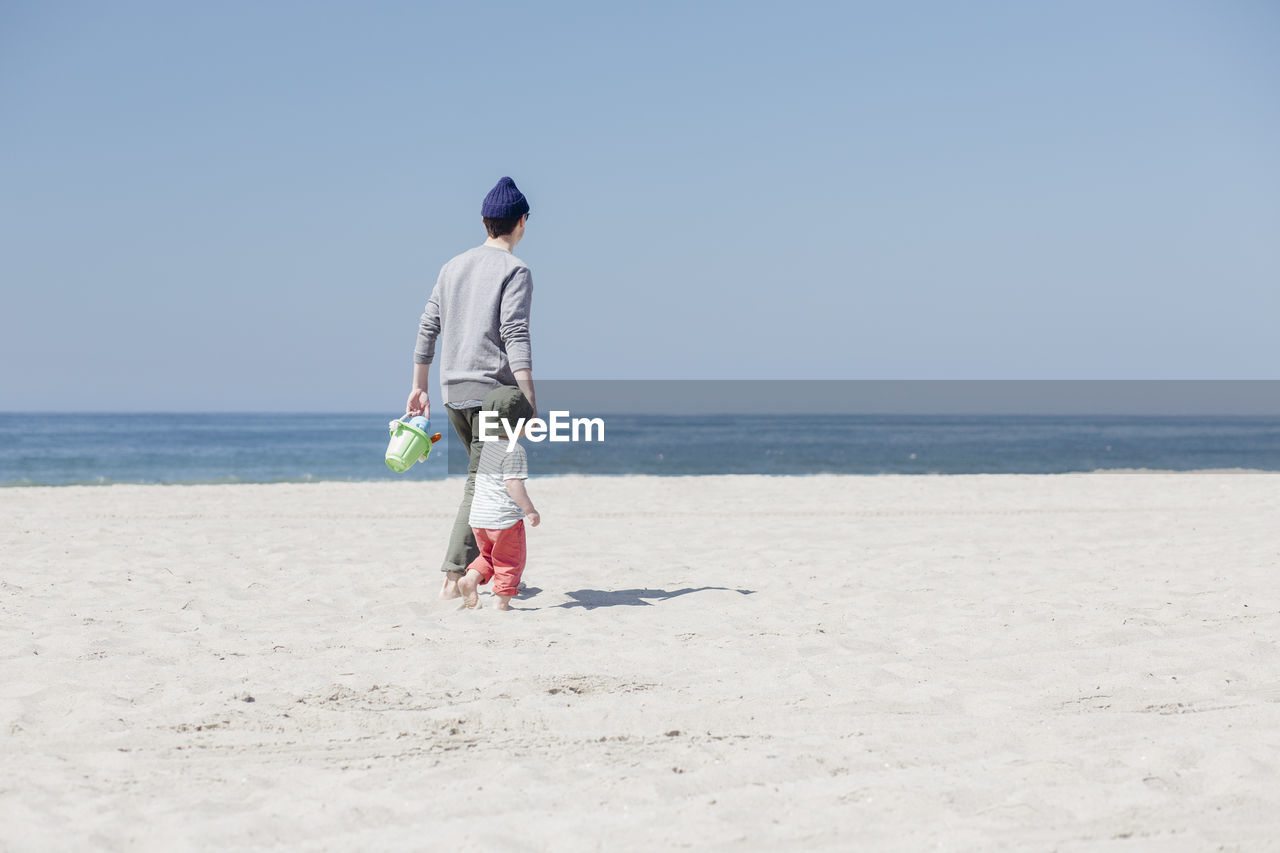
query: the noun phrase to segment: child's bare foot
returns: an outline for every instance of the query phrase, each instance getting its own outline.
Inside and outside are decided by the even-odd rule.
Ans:
[[[481,607],[477,590],[479,584],[480,576],[478,572],[468,571],[466,575],[457,582],[457,589],[462,599],[463,606],[468,609],[480,609]]]
[[[459,575],[452,572],[447,573],[438,596],[438,600],[447,600],[459,598],[460,594],[458,586]]]
[[[510,604],[511,597],[507,596],[495,596],[498,602],[496,606],[497,610],[506,611],[511,609]]]

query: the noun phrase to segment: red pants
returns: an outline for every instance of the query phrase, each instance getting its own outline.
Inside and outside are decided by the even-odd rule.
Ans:
[[[524,523],[520,520],[510,527],[503,529],[472,528],[481,554],[468,566],[468,570],[474,570],[482,576],[480,583],[485,585],[492,577],[494,581],[493,594],[505,597],[516,597],[526,560],[526,535]]]

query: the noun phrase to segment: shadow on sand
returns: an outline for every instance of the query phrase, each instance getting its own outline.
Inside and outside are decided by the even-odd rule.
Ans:
[[[665,600],[693,593],[708,591],[733,591],[743,595],[754,594],[754,590],[719,587],[701,587],[673,590],[651,589],[602,590],[585,589],[564,593],[573,600],[554,606],[564,608],[582,607],[589,609],[618,606],[652,606],[655,600]]]

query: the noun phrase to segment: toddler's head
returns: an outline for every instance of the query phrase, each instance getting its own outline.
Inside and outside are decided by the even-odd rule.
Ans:
[[[533,409],[525,395],[518,388],[507,386],[500,386],[487,394],[482,403],[481,412],[488,411],[496,413],[497,418],[504,420],[514,426],[518,421],[527,420],[533,416]],[[499,420],[498,433],[501,437],[508,437],[506,429]]]

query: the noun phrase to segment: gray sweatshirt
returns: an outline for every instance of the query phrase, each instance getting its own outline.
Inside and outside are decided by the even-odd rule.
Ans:
[[[503,249],[481,245],[452,258],[443,266],[421,319],[414,356],[416,364],[432,364],[440,341],[440,380],[445,404],[479,400],[497,385],[516,386],[513,371],[532,367],[529,328],[532,288],[531,272],[522,261]]]

